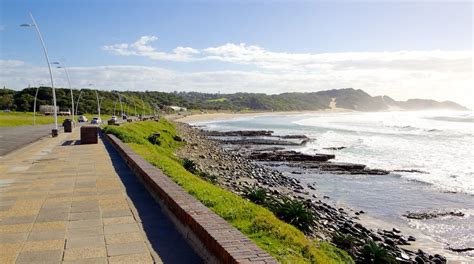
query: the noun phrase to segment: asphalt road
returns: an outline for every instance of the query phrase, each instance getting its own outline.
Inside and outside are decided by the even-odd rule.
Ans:
[[[5,127],[0,127],[0,157],[5,155],[13,151],[22,147],[38,140],[43,137],[50,135],[52,130],[54,127],[53,123],[48,125],[25,126]],[[60,133],[63,131],[62,127],[59,128]]]

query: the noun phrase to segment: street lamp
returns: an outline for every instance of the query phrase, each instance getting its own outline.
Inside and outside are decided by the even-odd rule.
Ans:
[[[75,107],[76,114],[75,112],[76,116],[78,115],[78,111],[79,101],[80,101],[83,90],[84,89],[80,89],[78,99],[76,103],[76,109]]]
[[[55,91],[54,84],[53,76],[51,68],[47,51],[44,41],[38,26],[32,14],[30,12],[29,14],[32,21],[32,24],[23,24],[19,26],[24,27],[33,27],[35,28],[41,42],[46,60],[49,71],[53,96],[54,117],[55,129],[52,130],[52,136],[55,137],[58,135],[58,127],[57,112],[56,95]]]
[[[36,107],[37,97],[40,86],[44,85],[43,84],[39,84],[37,88],[36,89],[34,103],[34,124],[33,124],[35,127],[36,123]]]
[[[99,101],[98,91],[99,90],[95,89],[96,99],[97,99],[97,103],[98,117],[100,121],[101,119],[101,112],[100,114],[101,103],[104,98],[103,96]],[[89,84],[89,86],[93,86],[93,84]]]
[[[68,83],[70,89],[71,99],[72,115],[72,119],[75,123],[76,122],[75,118],[74,109],[74,103],[73,92],[71,84],[69,75],[65,64],[63,62],[62,66],[57,66],[57,68],[61,68],[65,71]],[[53,62],[52,64],[62,65],[59,62]]]

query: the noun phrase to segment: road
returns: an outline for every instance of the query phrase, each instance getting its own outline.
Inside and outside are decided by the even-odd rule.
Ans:
[[[41,138],[46,136],[51,135],[51,131],[54,127],[53,123],[46,125],[26,126],[4,127],[0,127],[0,157],[5,155],[15,150],[25,146],[40,139]],[[62,130],[60,127],[60,133]]]

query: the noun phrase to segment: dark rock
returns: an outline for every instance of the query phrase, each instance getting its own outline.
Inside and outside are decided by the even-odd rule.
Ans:
[[[184,140],[179,136],[178,137],[177,135],[173,137],[174,140],[180,142]]]
[[[279,138],[286,139],[307,139],[309,138],[305,135],[284,135],[282,136],[278,136]]]
[[[398,170],[393,170],[393,172],[401,172],[414,173],[429,174],[429,172],[413,169],[396,169]]]
[[[331,150],[341,150],[347,148],[345,147],[327,147],[322,149]]]
[[[245,130],[243,131],[228,131],[224,132],[214,131],[204,131],[204,134],[208,136],[224,137],[229,136],[251,137],[262,136],[270,136],[274,133],[273,131],[263,130]]]
[[[264,152],[260,153],[256,152],[251,153],[249,157],[254,160],[267,161],[326,161],[330,159],[334,159],[336,155],[328,154],[321,154],[309,155],[294,151],[278,151],[274,152]]]
[[[416,256],[415,259],[416,263],[419,264],[424,264],[425,262],[420,256]]]
[[[327,171],[336,171],[343,170],[348,171],[359,170],[363,170],[366,166],[367,165],[350,163],[334,162],[327,162],[321,164],[320,169]]]
[[[460,211],[429,211],[427,212],[408,212],[407,214],[403,215],[407,218],[412,219],[423,220],[436,218],[445,216],[449,216],[462,217],[466,214]]]
[[[273,145],[292,146],[297,146],[302,145],[306,143],[305,141],[297,142],[284,140],[272,139],[254,138],[250,138],[252,139],[232,139],[218,140],[220,141],[224,144],[243,145]]]
[[[474,247],[460,248],[454,248],[451,247],[447,248],[451,251],[456,252],[461,252],[474,251]]]

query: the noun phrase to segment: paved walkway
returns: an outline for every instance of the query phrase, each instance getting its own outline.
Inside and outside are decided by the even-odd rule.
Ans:
[[[99,144],[91,145],[78,145],[79,129],[71,134],[61,134],[56,138],[45,138],[22,149],[0,158],[0,263],[157,263],[200,263],[200,259],[177,232],[172,224],[163,214],[159,206],[147,192],[111,147],[99,140]]]

